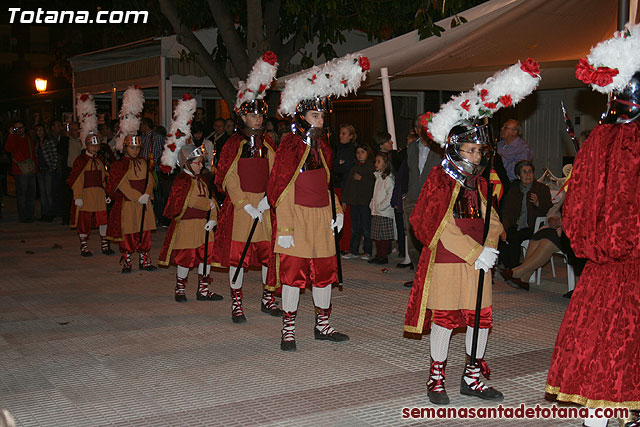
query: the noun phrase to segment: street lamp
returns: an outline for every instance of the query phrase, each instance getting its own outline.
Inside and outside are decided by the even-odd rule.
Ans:
[[[40,93],[45,92],[47,88],[47,80],[45,79],[40,78],[36,78],[35,81],[36,90]]]

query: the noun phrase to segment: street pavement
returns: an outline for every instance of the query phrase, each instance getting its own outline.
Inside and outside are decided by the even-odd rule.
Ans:
[[[232,324],[227,272],[213,272],[214,290],[226,298],[218,302],[195,301],[197,275],[191,273],[187,289],[188,303],[174,303],[175,268],[121,275],[118,256],[102,256],[97,233],[90,236],[89,245],[94,257],[81,258],[76,232],[55,223],[17,224],[13,199],[5,198],[4,218],[0,220],[0,405],[12,412],[18,426],[242,426],[253,425],[298,426],[334,425],[375,426],[427,424],[437,426],[509,426],[513,425],[580,426],[582,420],[403,420],[401,408],[430,407],[425,388],[429,366],[428,337],[414,341],[402,337],[403,319],[409,292],[401,283],[412,279],[412,271],[394,268],[399,259],[392,257],[387,271],[358,259],[344,260],[344,290],[333,289],[332,326],[351,337],[347,343],[316,341],[313,336],[314,317],[311,291],[301,295],[296,328],[297,352],[283,352],[279,350],[281,320],[260,312],[260,271],[245,273],[245,296],[246,324]],[[569,301],[561,296],[567,290],[566,271],[560,259],[556,259],[557,278],[553,278],[549,267],[544,268],[542,284],[527,292],[509,287],[496,277],[494,287],[494,324],[485,358],[493,370],[489,383],[506,395],[502,406],[551,406],[544,398],[546,374],[558,328]],[[447,371],[447,387],[453,407],[484,407],[497,405],[457,393],[464,363],[464,332],[452,336]],[[155,264],[166,231],[160,230],[152,235],[152,257]]]

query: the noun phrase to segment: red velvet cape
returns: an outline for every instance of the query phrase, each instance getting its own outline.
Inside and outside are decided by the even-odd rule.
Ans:
[[[445,173],[443,168],[439,165],[432,168],[422,188],[420,195],[411,215],[410,219],[415,235],[424,245],[416,272],[405,316],[404,329],[407,334],[425,334],[430,327],[431,311],[426,308],[430,283],[427,283],[428,273],[434,262],[437,245],[448,214],[452,208],[459,191],[456,181]],[[487,185],[485,178],[479,177],[478,182],[480,193],[486,201]]]
[[[216,230],[216,236],[214,242],[214,250],[213,257],[214,263],[224,267],[229,267],[229,258],[231,251],[231,243],[233,227],[234,210],[234,206],[228,194],[225,193],[225,197],[218,219]],[[240,157],[242,148],[244,144],[249,138],[241,132],[237,132],[227,140],[223,146],[217,168],[214,182],[220,191],[224,193],[223,184],[229,171],[233,167],[237,172],[237,163]],[[274,151],[274,145],[272,140],[268,134],[263,134],[263,144],[269,150]]]
[[[113,200],[113,205],[109,215],[107,229],[107,236],[110,240],[117,241],[122,241],[122,230],[121,226],[122,216],[122,209],[124,198],[124,194],[117,190],[121,182],[125,177],[131,165],[133,159],[128,156],[125,156],[111,165],[109,178],[105,189],[107,194]]]
[[[200,174],[196,178],[192,177],[183,171],[175,178],[171,188],[167,203],[163,212],[163,216],[172,219],[170,226],[165,237],[158,261],[160,265],[169,265],[170,252],[169,250],[174,236],[176,225],[185,211],[191,195],[191,187],[194,179],[201,179],[209,189],[208,183]]]
[[[267,198],[271,207],[272,237],[272,249],[276,243],[277,223],[276,210],[277,204],[285,189],[294,184],[294,178],[302,163],[304,154],[307,150],[307,146],[299,134],[289,133],[282,140],[276,152],[275,161],[267,185]],[[276,272],[276,254],[272,254],[269,264],[267,280],[267,288],[273,290],[277,289],[280,285]],[[331,171],[332,159],[332,153],[330,145],[322,138],[317,138],[317,147],[321,152],[327,166]]]
[[[71,171],[69,176],[66,181],[66,184],[71,188],[79,177],[90,160],[95,159],[98,163],[98,168],[104,168],[104,163],[97,157],[92,157],[87,154],[84,150],[75,160]],[[75,205],[75,201],[72,201],[70,211],[70,227],[73,228],[77,227],[77,206]]]
[[[563,228],[577,256],[589,258],[573,293],[558,334],[547,379],[546,391],[557,396],[558,400],[574,402],[588,407],[615,406],[640,409],[640,364],[637,359],[640,352],[640,122],[621,125],[600,125],[593,130],[576,157],[563,208]]]

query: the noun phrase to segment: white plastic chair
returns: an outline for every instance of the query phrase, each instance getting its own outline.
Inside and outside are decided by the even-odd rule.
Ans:
[[[567,272],[568,290],[570,291],[575,288],[575,276],[573,266],[569,264],[567,255],[562,251],[558,249],[550,258],[552,272],[554,279],[556,276],[555,267],[553,255],[561,255],[567,267]],[[535,283],[540,286],[542,266],[534,272],[529,280],[530,283]],[[537,217],[534,228],[534,234],[543,226],[548,224],[546,217]],[[523,253],[523,257],[526,256],[526,252],[529,244],[529,240],[524,240],[521,245]]]

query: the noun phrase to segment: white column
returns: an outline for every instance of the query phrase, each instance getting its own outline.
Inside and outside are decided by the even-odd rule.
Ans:
[[[384,103],[386,120],[387,125],[387,129],[391,137],[393,144],[393,150],[397,149],[397,141],[395,132],[395,128],[392,103],[390,91],[389,81],[388,68],[384,67],[380,69]]]

